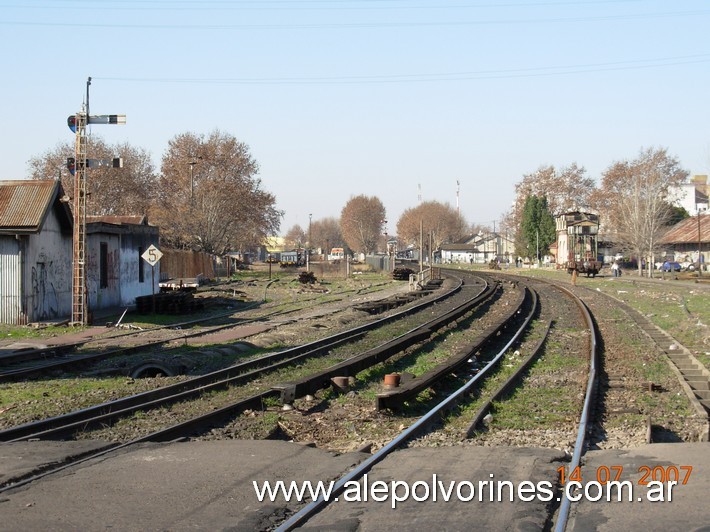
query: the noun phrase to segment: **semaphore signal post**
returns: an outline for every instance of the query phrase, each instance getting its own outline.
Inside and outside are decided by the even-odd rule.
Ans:
[[[73,221],[73,273],[72,296],[72,325],[88,325],[88,310],[86,288],[86,223],[87,179],[86,172],[88,168],[94,168],[104,166],[119,168],[123,166],[123,161],[119,158],[103,160],[88,159],[88,141],[86,130],[87,124],[126,124],[126,115],[89,115],[89,88],[91,84],[90,76],[87,81],[86,100],[81,110],[75,115],[69,116],[67,120],[68,126],[75,134],[75,157],[67,159],[67,166],[70,172],[74,176]]]

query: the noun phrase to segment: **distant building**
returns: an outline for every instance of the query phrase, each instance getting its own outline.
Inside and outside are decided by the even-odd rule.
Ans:
[[[442,244],[440,248],[440,255],[442,263],[487,263],[491,260],[498,259],[503,262],[508,258],[512,263],[514,260],[514,242],[506,236],[493,232],[479,232],[478,234],[470,235],[454,243]]]
[[[674,255],[674,260],[681,262],[688,260],[694,262],[698,262],[698,251],[700,251],[703,259],[704,267],[703,271],[706,271],[710,258],[710,213],[707,210],[699,215],[684,219],[670,229],[660,240],[660,244],[666,248],[666,254],[671,253]]]
[[[707,175],[693,175],[689,182],[680,186],[676,194],[677,200],[677,204],[681,206],[691,215],[697,214],[699,208],[700,212],[708,210],[708,197],[710,194],[710,188]]]

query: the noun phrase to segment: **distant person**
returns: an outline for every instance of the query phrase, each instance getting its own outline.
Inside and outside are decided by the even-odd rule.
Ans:
[[[613,277],[619,277],[619,266],[618,261],[614,261],[611,267]]]

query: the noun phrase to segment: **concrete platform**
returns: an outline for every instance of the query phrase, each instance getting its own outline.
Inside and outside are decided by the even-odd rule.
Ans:
[[[106,448],[110,446],[107,442],[91,441],[61,442],[49,441],[45,442],[34,442],[0,443],[0,486],[11,482],[15,482],[40,470],[49,465],[58,464],[76,459],[98,449]]]
[[[432,486],[433,476],[445,486],[467,482],[472,483],[475,489],[473,499],[467,502],[458,500],[455,489],[449,501],[442,500],[442,492],[438,494],[436,502],[430,496],[426,502],[419,502],[413,498],[398,503],[393,510],[391,501],[381,502],[339,502],[328,507],[304,525],[302,530],[413,530],[451,531],[466,530],[542,530],[549,519],[548,503],[538,500],[509,502],[507,489],[502,490],[505,502],[498,502],[497,487],[493,494],[494,502],[490,502],[489,487],[484,484],[483,490],[479,490],[479,481],[509,481],[515,484],[525,481],[538,482],[549,481],[554,487],[558,468],[565,456],[564,452],[548,449],[476,447],[452,447],[448,448],[416,448],[397,451],[368,473],[368,486],[379,480],[389,483],[394,480],[406,481],[412,487],[418,480]],[[461,491],[463,500],[470,496],[471,491],[466,485]],[[419,498],[425,494],[421,485]],[[479,502],[479,491],[483,499]]]
[[[269,530],[303,506],[293,501],[258,502],[252,481],[332,481],[369,455],[358,453],[339,455],[301,445],[279,441],[217,441],[159,444],[144,444],[112,453],[18,488],[0,493],[0,530],[253,530]],[[568,530],[650,529],[695,530],[710,523],[710,505],[706,504],[710,473],[708,444],[655,444],[631,451],[595,451],[588,454],[586,470],[621,464],[627,477],[637,479],[640,466],[692,465],[693,469],[689,483],[676,489],[672,503],[580,503],[573,507]],[[344,498],[303,525],[304,530],[539,530],[553,524],[556,501],[489,502],[487,491],[481,503],[477,497],[467,502],[455,499],[419,502],[411,498],[391,509],[391,502],[346,502]],[[432,483],[433,474],[444,484],[470,482],[478,489],[478,481],[556,482],[562,452],[546,449],[457,447],[453,448],[417,448],[398,451],[367,473],[370,488],[376,480]],[[4,479],[90,448],[96,442],[30,442],[0,445],[0,478]]]
[[[605,474],[605,468],[616,466],[621,473],[620,481],[631,480],[634,489],[632,502],[582,501],[573,506],[568,523],[567,531],[663,530],[710,530],[710,443],[671,444],[652,444],[632,450],[589,451],[585,457],[585,470],[589,474]],[[659,465],[665,471],[674,474],[673,466],[678,468],[682,482],[688,469],[683,470],[681,466],[692,467],[687,483],[674,486],[670,492],[671,500],[664,502],[649,502],[646,498],[647,490],[638,483],[646,473]],[[660,468],[657,473],[660,480]]]
[[[271,518],[281,521],[284,517],[284,503],[259,503],[251,481],[290,479],[315,481],[335,477],[364,457],[360,453],[336,456],[328,452],[293,443],[270,441],[220,441],[161,444],[143,444],[116,452],[44,478],[21,488],[0,493],[0,530],[160,530],[258,530],[272,526]],[[23,444],[2,444],[2,472],[8,459],[17,462],[24,456],[37,455],[44,446],[54,461],[57,453],[54,444],[47,446],[46,442],[30,442]]]

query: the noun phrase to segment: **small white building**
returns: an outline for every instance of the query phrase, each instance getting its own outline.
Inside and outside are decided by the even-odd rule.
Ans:
[[[159,227],[149,225],[146,216],[87,216],[87,287],[89,311],[131,306],[135,304],[136,297],[159,292],[160,261],[152,268],[141,256],[152,245],[159,247]]]
[[[440,248],[440,254],[442,263],[480,263],[478,264],[488,263],[490,260],[497,259],[503,262],[508,258],[512,263],[514,260],[514,242],[505,236],[494,232],[480,232],[477,234],[471,235],[457,242],[448,244],[442,244]]]

